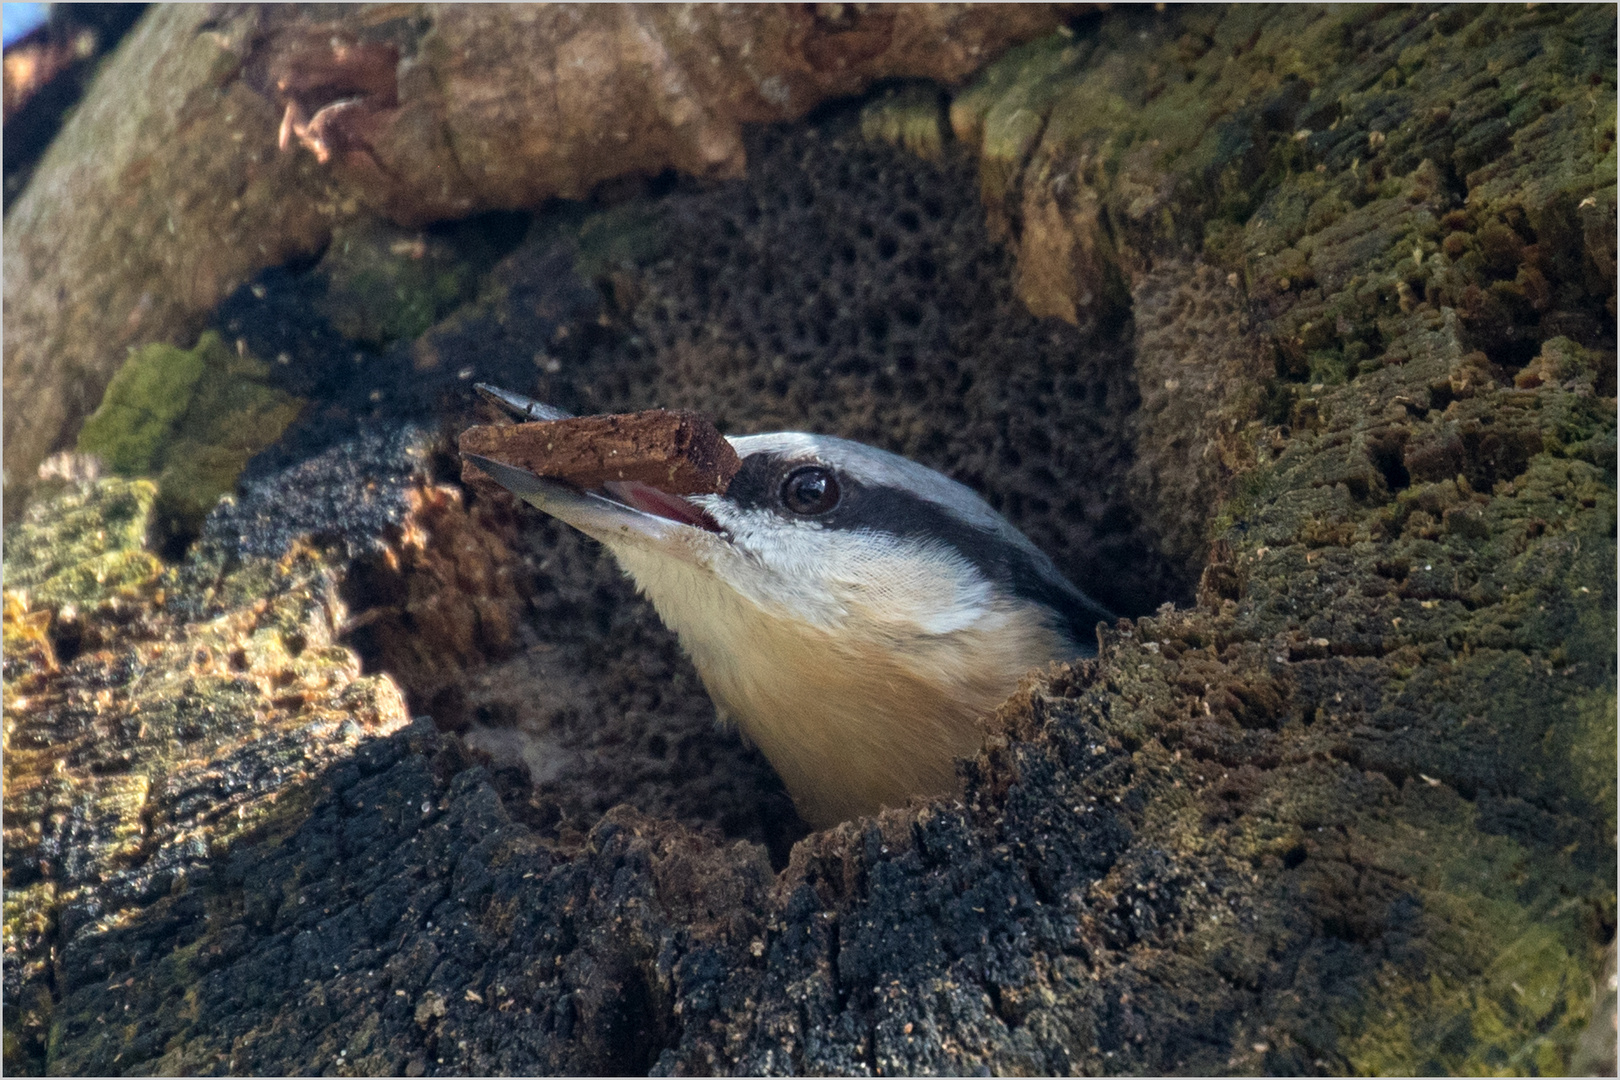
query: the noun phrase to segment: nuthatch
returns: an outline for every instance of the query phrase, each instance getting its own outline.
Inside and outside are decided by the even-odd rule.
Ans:
[[[906,458],[842,438],[786,432],[727,438],[742,462],[723,495],[673,495],[642,484],[612,484],[610,493],[587,492],[475,454],[467,457],[518,497],[603,543],[680,640],[723,719],[733,720],[777,769],[804,820],[819,828],[914,797],[959,791],[954,759],[976,754],[983,740],[982,719],[1008,696],[1026,671],[1053,660],[1095,654],[1095,625],[1111,615],[1063,577],[1050,559],[968,488]],[[480,386],[482,392],[528,419],[559,419],[567,414],[509,392]]]

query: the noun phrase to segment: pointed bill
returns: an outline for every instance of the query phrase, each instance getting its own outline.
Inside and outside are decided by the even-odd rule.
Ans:
[[[524,501],[613,548],[631,547],[657,551],[694,561],[694,546],[699,537],[714,537],[700,527],[643,510],[591,492],[580,492],[567,485],[477,454],[463,453],[463,457]]]
[[[572,414],[524,395],[486,383],[476,383],[473,389],[487,400],[507,410],[519,419],[531,421],[548,421],[572,418]]]

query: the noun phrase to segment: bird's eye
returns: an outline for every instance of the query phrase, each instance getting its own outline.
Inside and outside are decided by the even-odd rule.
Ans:
[[[839,503],[840,491],[836,480],[829,470],[820,466],[804,466],[793,471],[784,480],[781,490],[782,502],[789,511],[802,515],[816,515],[828,512]]]

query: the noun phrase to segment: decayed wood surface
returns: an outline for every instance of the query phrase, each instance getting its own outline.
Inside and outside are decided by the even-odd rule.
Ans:
[[[321,249],[337,223],[366,211],[411,225],[488,210],[535,207],[551,196],[581,197],[604,179],[675,169],[704,176],[733,175],[744,167],[742,124],[796,118],[831,96],[855,93],[881,78],[914,77],[957,83],[1011,44],[1055,27],[1063,12],[1056,6],[759,6],[387,4],[343,9],[180,5],[154,8],[111,58],[7,217],[4,242],[6,334],[4,447],[8,514],[16,513],[41,458],[70,442],[131,346],[160,339],[187,347],[219,300],[259,270]]]

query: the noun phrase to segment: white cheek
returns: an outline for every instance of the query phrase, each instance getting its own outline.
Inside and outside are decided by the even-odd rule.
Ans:
[[[845,558],[836,561],[831,586],[851,606],[859,606],[866,621],[888,625],[899,632],[944,635],[971,628],[989,615],[992,603],[991,587],[969,563],[942,550],[921,546],[896,544],[891,541],[863,543]]]
[[[931,545],[909,543],[883,533],[840,531],[782,521],[773,515],[731,513],[732,520],[723,522],[736,539],[736,554],[726,567],[715,566],[739,591],[761,607],[828,629],[840,629],[854,622],[872,630],[900,634],[944,635],[971,628],[992,615],[992,588],[972,566],[953,553]]]
[[[763,530],[755,529],[737,533],[735,554],[726,567],[717,567],[745,597],[763,609],[829,629],[843,626],[850,614],[840,590],[831,587],[836,551],[825,531],[811,527],[793,526]]]

